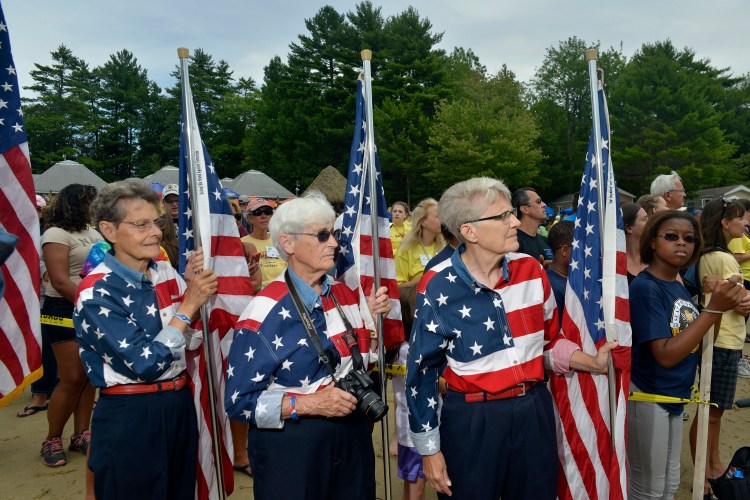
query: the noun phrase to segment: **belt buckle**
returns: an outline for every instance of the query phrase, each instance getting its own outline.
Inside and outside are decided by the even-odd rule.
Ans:
[[[524,382],[517,385],[521,388],[521,392],[515,396],[518,397],[522,397],[526,395],[526,383]]]

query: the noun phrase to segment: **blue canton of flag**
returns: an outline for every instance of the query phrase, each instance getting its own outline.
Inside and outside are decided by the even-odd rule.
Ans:
[[[340,248],[336,266],[336,276],[352,290],[359,288],[365,295],[369,294],[374,282],[374,266],[372,240],[370,177],[369,157],[366,150],[367,140],[367,121],[364,83],[359,79],[357,86],[355,129],[351,149],[344,210],[341,233],[339,240]],[[377,219],[381,286],[388,287],[391,304],[391,310],[383,321],[384,346],[389,347],[397,345],[404,341],[404,337],[399,298],[386,204],[379,162],[375,153],[375,160],[377,208]],[[366,301],[361,296],[362,309],[366,311]],[[370,315],[363,312],[366,322]]]

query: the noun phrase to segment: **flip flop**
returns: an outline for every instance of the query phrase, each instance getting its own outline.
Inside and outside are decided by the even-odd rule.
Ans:
[[[249,464],[233,466],[233,469],[247,475],[247,476],[252,477],[253,477],[252,472],[252,468],[250,464],[248,463]]]
[[[28,405],[23,408],[24,409],[19,412],[15,415],[19,418],[27,417],[35,414],[42,411],[46,411],[48,409],[48,405],[46,404],[43,406],[36,406]]]

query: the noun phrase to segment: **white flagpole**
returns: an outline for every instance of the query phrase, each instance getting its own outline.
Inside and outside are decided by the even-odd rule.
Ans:
[[[692,485],[692,500],[701,500],[704,496],[704,487],[706,479],[706,471],[709,406],[702,402],[711,400],[711,382],[715,325],[710,327],[702,342],[702,352],[699,384],[700,390],[700,399],[697,410],[697,423],[696,448],[694,464],[694,473]]]
[[[601,256],[604,261],[605,238],[616,238],[616,234],[609,235],[604,233],[606,216],[606,192],[607,186],[603,183],[604,177],[602,150],[602,141],[600,117],[597,69],[598,49],[588,49],[585,53],[589,71],[595,152],[598,204],[598,211],[600,230]],[[611,352],[608,357],[608,379],[610,416],[609,416],[611,443],[613,454],[615,449],[616,402],[615,375]],[[615,328],[612,315],[608,318],[606,313],[610,308],[606,301],[614,300],[614,290],[608,290],[602,286],[602,302],[605,313],[605,331],[607,342],[616,339]],[[615,308],[612,304],[611,311]]]
[[[374,290],[378,290],[380,286],[380,263],[378,223],[379,225],[378,207],[377,179],[375,157],[375,147],[373,117],[371,63],[372,51],[366,49],[361,51],[361,58],[363,62],[365,90],[367,140],[365,145],[367,158],[369,165],[369,180],[372,247]],[[389,440],[389,417],[387,412],[381,422],[381,430],[385,495],[385,500],[391,500],[392,496],[391,486],[390,457],[388,452]],[[383,319],[382,314],[377,314],[376,329],[378,341],[378,362],[382,397],[386,400],[386,378],[385,351],[383,339]]]
[[[210,212],[207,204],[208,194],[208,186],[205,176],[205,161],[201,141],[195,141],[193,125],[195,123],[194,110],[189,80],[188,60],[189,52],[187,48],[178,48],[178,56],[180,61],[181,91],[186,143],[185,147],[189,166],[188,174],[195,243],[195,248],[204,247],[204,269],[211,266],[210,246]],[[210,415],[213,430],[212,443],[214,468],[217,476],[216,485],[218,492],[218,497],[222,500],[226,499],[221,453],[218,435],[221,428],[216,408],[213,373],[212,341],[208,325],[210,313],[209,304],[202,304],[201,311],[204,355],[206,364],[206,378]],[[201,236],[206,235],[205,241]]]

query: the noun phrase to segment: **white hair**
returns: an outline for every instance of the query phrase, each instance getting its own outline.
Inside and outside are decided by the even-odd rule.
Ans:
[[[289,256],[279,244],[279,235],[300,232],[304,232],[307,226],[318,224],[334,224],[335,214],[334,210],[321,191],[312,191],[304,196],[281,204],[275,211],[269,222],[269,231],[274,245],[282,259],[286,261]]]
[[[508,188],[502,181],[487,177],[477,177],[453,185],[444,192],[438,204],[438,215],[441,222],[456,237],[463,241],[459,228],[467,221],[479,218],[487,209],[490,205],[499,199],[504,199],[510,203],[511,195]]]
[[[681,181],[681,177],[673,170],[670,174],[664,174],[657,176],[651,184],[650,189],[650,194],[653,195],[664,196],[666,193],[675,189],[675,184],[677,181]]]

